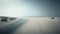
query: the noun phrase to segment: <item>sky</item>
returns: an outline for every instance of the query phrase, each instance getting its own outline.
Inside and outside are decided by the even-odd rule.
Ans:
[[[57,16],[58,18],[60,15],[60,3],[59,5],[60,1],[56,0],[0,0],[0,16],[19,16],[17,17],[22,16],[42,16],[49,17],[47,16],[53,17]]]

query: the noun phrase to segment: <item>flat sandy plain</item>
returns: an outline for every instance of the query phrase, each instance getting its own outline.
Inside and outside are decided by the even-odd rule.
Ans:
[[[51,17],[22,17],[28,20],[27,21],[25,24],[24,24],[13,33],[16,34],[21,34],[19,33],[24,34],[59,34],[58,31],[60,31],[59,27],[60,29],[60,17],[54,17],[54,19],[51,19]]]
[[[27,19],[26,23],[25,23],[14,31],[13,34],[59,34],[60,28],[60,17],[54,17],[54,19],[50,19],[53,17],[22,17],[23,19]],[[1,24],[0,27],[0,28],[3,27],[4,27],[10,24],[15,23],[15,21],[13,22],[7,22],[4,24],[3,22],[2,24],[0,23]],[[18,19],[20,19],[19,17]]]

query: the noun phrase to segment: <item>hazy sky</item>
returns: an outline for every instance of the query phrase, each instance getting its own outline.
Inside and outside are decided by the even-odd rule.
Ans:
[[[0,15],[3,16],[60,16],[60,9],[59,11],[60,7],[60,3],[59,5],[60,1],[54,0],[55,1],[52,0],[48,1],[50,0],[46,1],[48,0],[23,0],[25,1],[17,0],[0,0]]]

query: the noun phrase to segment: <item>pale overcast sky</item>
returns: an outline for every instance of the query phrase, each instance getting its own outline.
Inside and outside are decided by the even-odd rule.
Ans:
[[[49,0],[51,1],[43,0],[23,0],[25,1],[17,0],[0,0],[0,16],[60,16],[60,9],[59,11],[60,7],[60,3],[59,5],[60,1],[54,0],[55,1],[51,0],[53,1]]]

